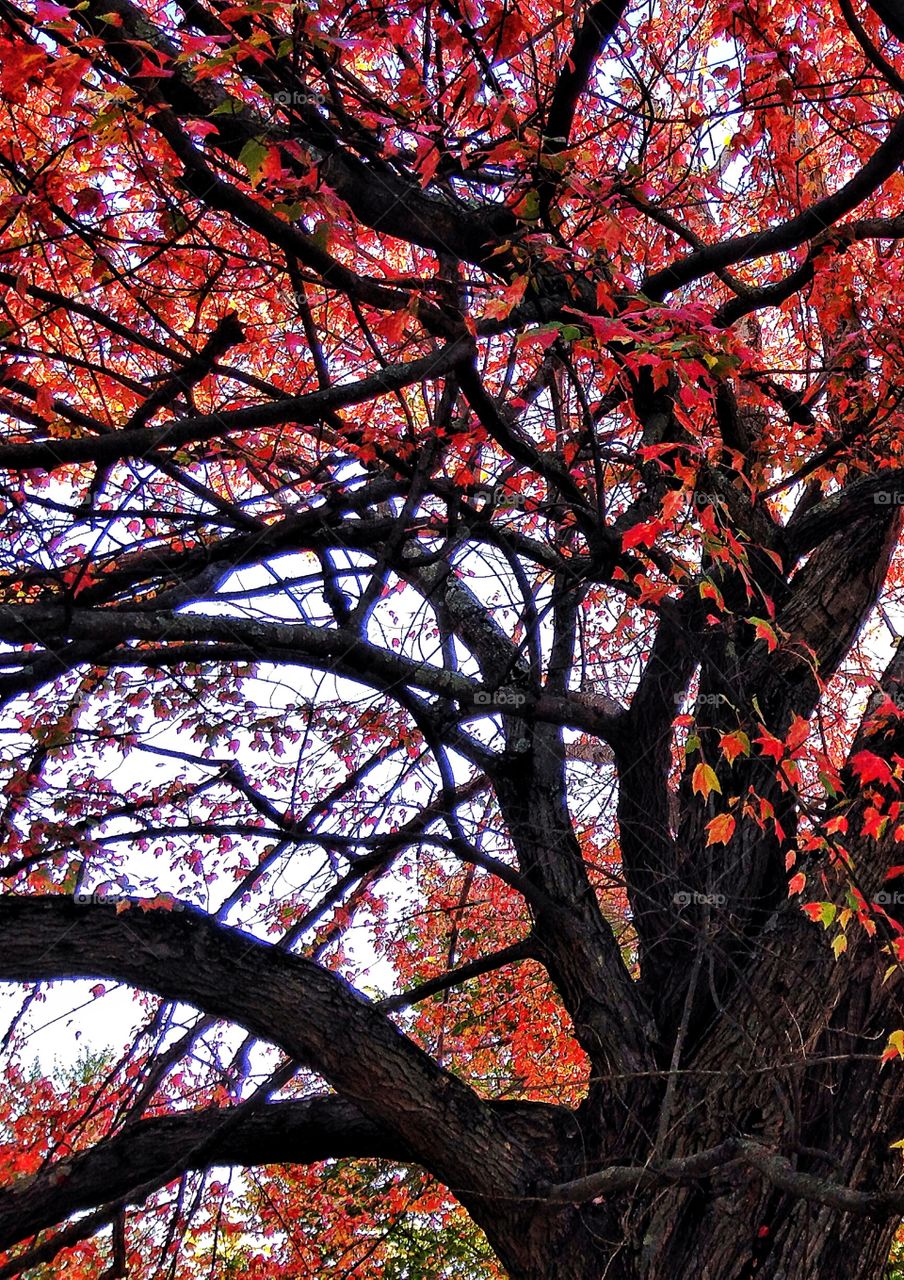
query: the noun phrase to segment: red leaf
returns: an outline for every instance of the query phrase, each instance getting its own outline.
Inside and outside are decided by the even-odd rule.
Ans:
[[[35,17],[38,22],[53,21],[71,17],[71,11],[66,6],[54,3],[49,0],[36,0],[35,7]]]
[[[768,731],[764,729],[762,734],[755,740],[760,747],[762,753],[771,757],[778,761],[782,760],[785,754],[785,746],[783,742]]]
[[[804,872],[799,872],[789,880],[788,897],[801,893],[806,884],[806,876]]]
[[[850,766],[862,784],[872,781],[879,781],[885,785],[893,781],[892,773],[887,762],[880,757],[871,752],[865,750],[859,752],[850,759]]]
[[[666,526],[660,519],[655,519],[635,526],[623,534],[622,543],[623,551],[636,546],[650,547]]]

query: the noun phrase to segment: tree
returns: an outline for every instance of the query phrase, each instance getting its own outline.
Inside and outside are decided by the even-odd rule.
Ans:
[[[423,3],[41,1],[3,4],[2,259],[0,694],[4,849],[0,978],[23,993],[4,1042],[12,1087],[2,1108],[1,1276],[377,1275],[561,1280],[881,1276],[901,1213],[903,896],[904,646],[900,645],[902,449],[904,14],[899,0],[634,5],[605,0],[566,12],[546,0],[427,0]],[[50,983],[133,989],[140,1023],[123,1050],[50,1080],[29,1068],[27,1032]]]

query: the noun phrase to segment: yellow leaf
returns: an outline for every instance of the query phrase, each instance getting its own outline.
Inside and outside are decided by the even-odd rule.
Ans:
[[[692,779],[692,789],[694,793],[701,794],[705,799],[713,790],[721,795],[721,787],[715,771],[708,765],[701,763],[696,766]]]
[[[899,1029],[893,1032],[889,1035],[887,1045],[881,1057],[881,1062],[883,1063],[895,1057],[904,1057],[904,1030]]]

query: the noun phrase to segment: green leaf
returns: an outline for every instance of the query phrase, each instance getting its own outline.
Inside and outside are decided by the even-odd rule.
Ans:
[[[331,227],[329,222],[324,219],[320,219],[315,224],[308,238],[321,250],[326,251],[329,249]]]
[[[835,920],[837,913],[837,905],[831,902],[826,901],[819,904],[820,909],[818,918],[825,928],[828,928]]]
[[[230,98],[219,104],[213,111],[209,113],[211,116],[220,115],[236,115],[242,112],[244,105],[243,103]]]
[[[262,166],[266,158],[268,149],[256,138],[251,138],[243,147],[239,155],[239,161],[246,169],[253,184],[257,179]]]
[[[839,793],[832,780],[825,772],[820,771],[819,776],[820,781],[828,794],[833,798],[837,797]]]
[[[525,221],[535,221],[539,218],[540,210],[540,200],[538,190],[531,188],[524,196],[517,210],[518,216]]]

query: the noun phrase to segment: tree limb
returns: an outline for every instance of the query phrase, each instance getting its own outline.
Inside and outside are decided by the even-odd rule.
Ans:
[[[23,983],[90,976],[117,979],[246,1027],[254,1034],[281,1046],[290,1056],[319,1073],[374,1122],[382,1125],[433,1173],[465,1198],[516,1186],[525,1175],[524,1159],[496,1116],[462,1081],[442,1068],[392,1024],[375,1006],[337,975],[308,960],[287,953],[239,931],[217,924],[195,909],[181,912],[81,905],[57,895],[40,897],[0,896],[0,978]]]

